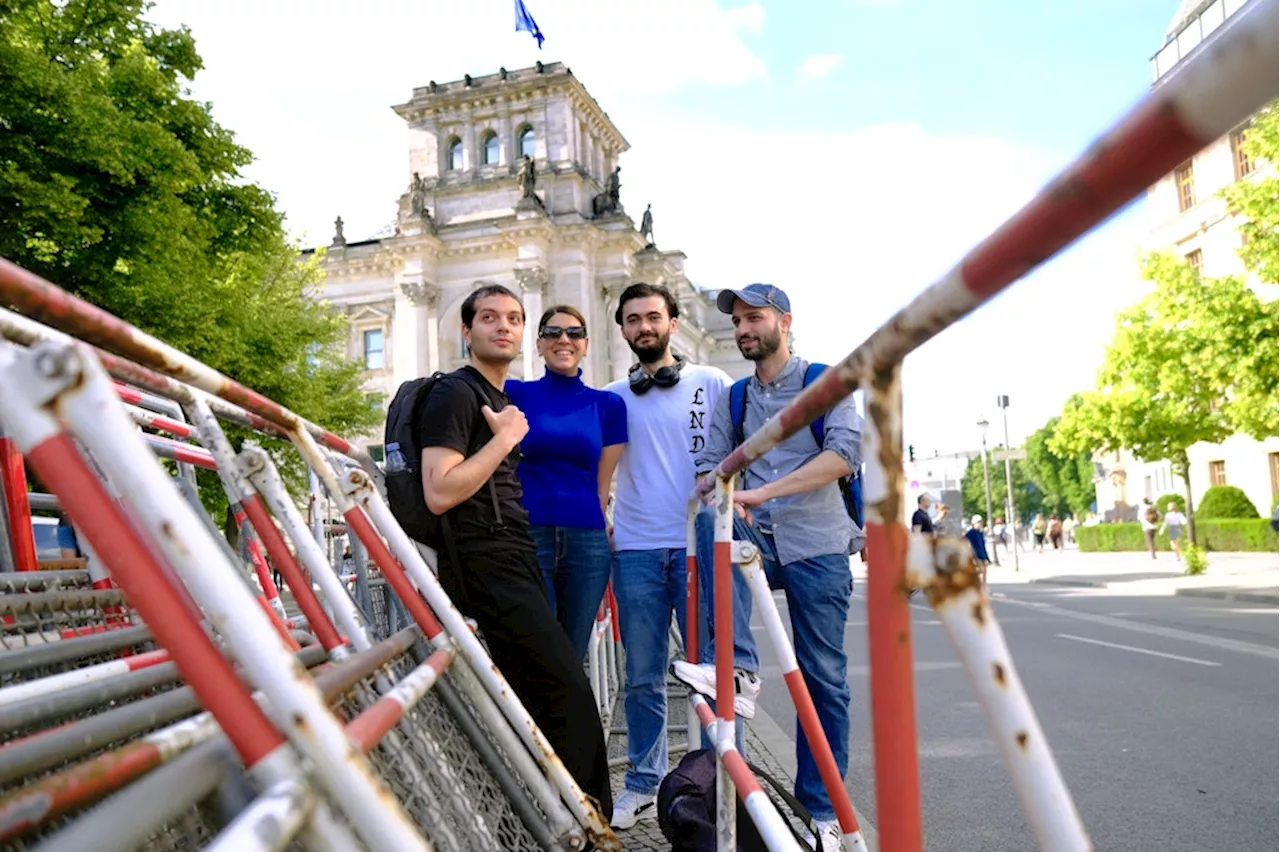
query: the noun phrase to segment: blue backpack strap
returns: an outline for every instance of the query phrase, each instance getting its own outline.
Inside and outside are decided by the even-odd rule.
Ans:
[[[825,412],[810,423],[811,432],[820,452],[823,448],[825,437]],[[810,363],[806,368],[803,380],[802,388],[806,388],[814,381],[827,369],[827,365],[818,363]]]
[[[859,526],[863,526],[862,512],[863,504],[860,471],[856,470],[848,476],[849,496],[852,501],[852,505],[848,507],[851,511],[854,520]],[[825,432],[825,413],[810,423],[811,432],[820,452],[824,446]],[[802,387],[807,387],[822,374],[828,365],[814,363],[810,363],[806,370]]]
[[[745,406],[748,377],[739,380],[733,383],[730,389],[730,414],[732,427],[734,431],[734,446],[742,444],[745,439],[744,429],[745,417]]]

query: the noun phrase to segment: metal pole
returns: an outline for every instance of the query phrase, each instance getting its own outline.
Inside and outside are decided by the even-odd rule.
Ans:
[[[986,501],[986,526],[989,531],[992,519],[992,496],[988,465],[988,456],[986,434],[985,426],[982,430],[982,457],[984,481]],[[998,555],[993,546],[992,551],[995,564],[999,565]]]
[[[867,423],[863,438],[865,467],[864,502],[867,509],[867,541],[868,569],[866,587],[874,768],[880,847],[885,852],[920,852],[923,848],[911,624],[906,563],[908,532],[903,520],[902,408],[901,365],[895,364],[874,376],[867,395]]]
[[[1006,453],[1005,462],[1008,506],[1006,516],[1006,532],[1014,528],[1015,507],[1011,473],[1011,462],[1009,457]],[[999,400],[1003,412],[1004,440],[1007,454],[1011,447],[1009,438],[1007,410],[1009,403],[1009,396],[1000,396]],[[1015,542],[1013,552],[1015,572],[1020,571],[1020,560]]]

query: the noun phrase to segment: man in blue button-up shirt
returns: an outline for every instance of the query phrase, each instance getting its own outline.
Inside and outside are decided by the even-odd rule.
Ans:
[[[862,423],[851,397],[844,399],[827,414],[821,448],[809,429],[802,429],[746,468],[742,490],[735,490],[734,538],[757,545],[772,588],[786,590],[798,662],[842,776],[847,771],[850,692],[847,682],[844,632],[852,586],[849,555],[862,548],[863,533],[848,515],[837,481],[860,467]],[[733,316],[736,343],[744,356],[756,364],[755,374],[747,379],[742,434],[748,437],[801,392],[808,362],[789,352],[790,302],[784,291],[771,285],[753,284],[741,290],[724,290],[717,297],[720,310]],[[740,573],[735,570],[734,639],[737,674],[736,715],[751,719],[759,686],[759,662],[750,628],[751,595]],[[823,835],[840,836],[833,809],[804,735],[797,730],[796,796],[821,824]],[[724,393],[714,410],[705,450],[694,459],[699,475],[712,470],[735,446],[737,429],[730,411],[730,393]],[[712,612],[714,512],[709,506],[699,515],[697,528],[702,600],[707,612]],[[703,647],[702,666],[677,663],[677,675],[698,690],[714,697],[714,648],[710,639]]]

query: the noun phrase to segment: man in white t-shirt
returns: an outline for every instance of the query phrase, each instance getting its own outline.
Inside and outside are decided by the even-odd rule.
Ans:
[[[629,441],[618,465],[613,526],[613,588],[618,604],[619,627],[626,656],[626,713],[630,767],[624,779],[624,791],[617,797],[611,824],[618,829],[628,829],[641,820],[657,818],[655,802],[660,781],[668,771],[666,686],[669,626],[673,610],[685,636],[687,506],[695,480],[694,456],[705,448],[712,413],[722,391],[732,383],[720,369],[690,363],[670,352],[670,337],[678,325],[679,305],[667,288],[638,282],[623,291],[615,318],[626,341],[639,360],[626,378],[605,387],[626,402]]]

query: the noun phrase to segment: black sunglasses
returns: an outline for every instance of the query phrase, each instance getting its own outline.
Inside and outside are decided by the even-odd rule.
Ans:
[[[585,327],[581,326],[562,327],[562,326],[547,325],[542,327],[539,332],[539,338],[546,340],[557,340],[563,335],[567,335],[570,340],[583,340],[587,339],[587,331]]]

